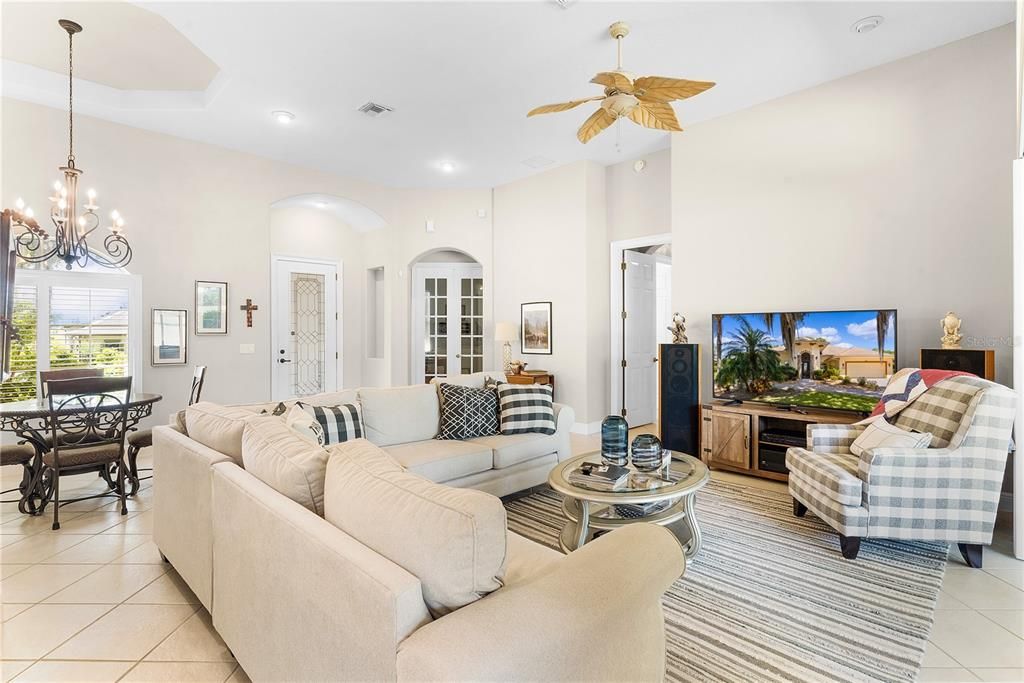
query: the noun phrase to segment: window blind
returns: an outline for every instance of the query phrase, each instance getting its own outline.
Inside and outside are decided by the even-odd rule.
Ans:
[[[50,290],[50,311],[49,322],[50,354],[50,369],[77,368],[104,368],[106,376],[124,376],[128,373],[129,289],[53,286]]]
[[[8,380],[0,384],[0,402],[4,403],[33,398],[36,396],[37,349],[37,331],[38,325],[36,299],[36,287],[32,285],[15,285],[13,297],[13,323],[16,335],[11,344],[11,359],[10,368],[12,375]]]

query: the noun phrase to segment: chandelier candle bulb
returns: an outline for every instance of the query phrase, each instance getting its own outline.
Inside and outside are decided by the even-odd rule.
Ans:
[[[20,212],[24,210],[25,206],[23,199],[19,197],[16,201],[15,204],[16,209]]]

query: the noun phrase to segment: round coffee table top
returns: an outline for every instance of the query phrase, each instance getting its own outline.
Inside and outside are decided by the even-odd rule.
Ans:
[[[601,463],[601,455],[599,451],[575,457],[560,463],[549,474],[548,482],[552,489],[569,497],[593,502],[610,504],[641,503],[651,503],[677,499],[692,493],[704,486],[711,477],[707,466],[696,457],[674,451],[668,480],[662,478],[662,472],[641,473],[629,466],[634,472],[630,482],[635,484],[647,477],[656,480],[649,486],[636,485],[615,491],[602,491],[571,484],[568,475],[585,462]]]

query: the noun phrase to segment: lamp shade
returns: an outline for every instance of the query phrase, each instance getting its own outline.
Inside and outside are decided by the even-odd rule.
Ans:
[[[514,323],[506,322],[499,322],[495,324],[495,329],[494,336],[497,341],[512,341],[517,339],[517,327]]]

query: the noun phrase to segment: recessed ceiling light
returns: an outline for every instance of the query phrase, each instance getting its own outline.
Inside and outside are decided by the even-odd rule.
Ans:
[[[279,123],[283,125],[290,124],[295,118],[294,114],[285,110],[277,110],[272,112],[272,117]]]
[[[851,27],[850,31],[860,34],[868,33],[874,30],[880,26],[885,19],[881,16],[876,15],[863,18],[854,23]]]
[[[456,164],[452,161],[443,161],[439,163],[439,167],[441,171],[447,173],[453,173],[456,169]]]
[[[318,201],[313,204],[319,209],[324,209],[328,207],[328,206],[327,202],[322,201]]]

